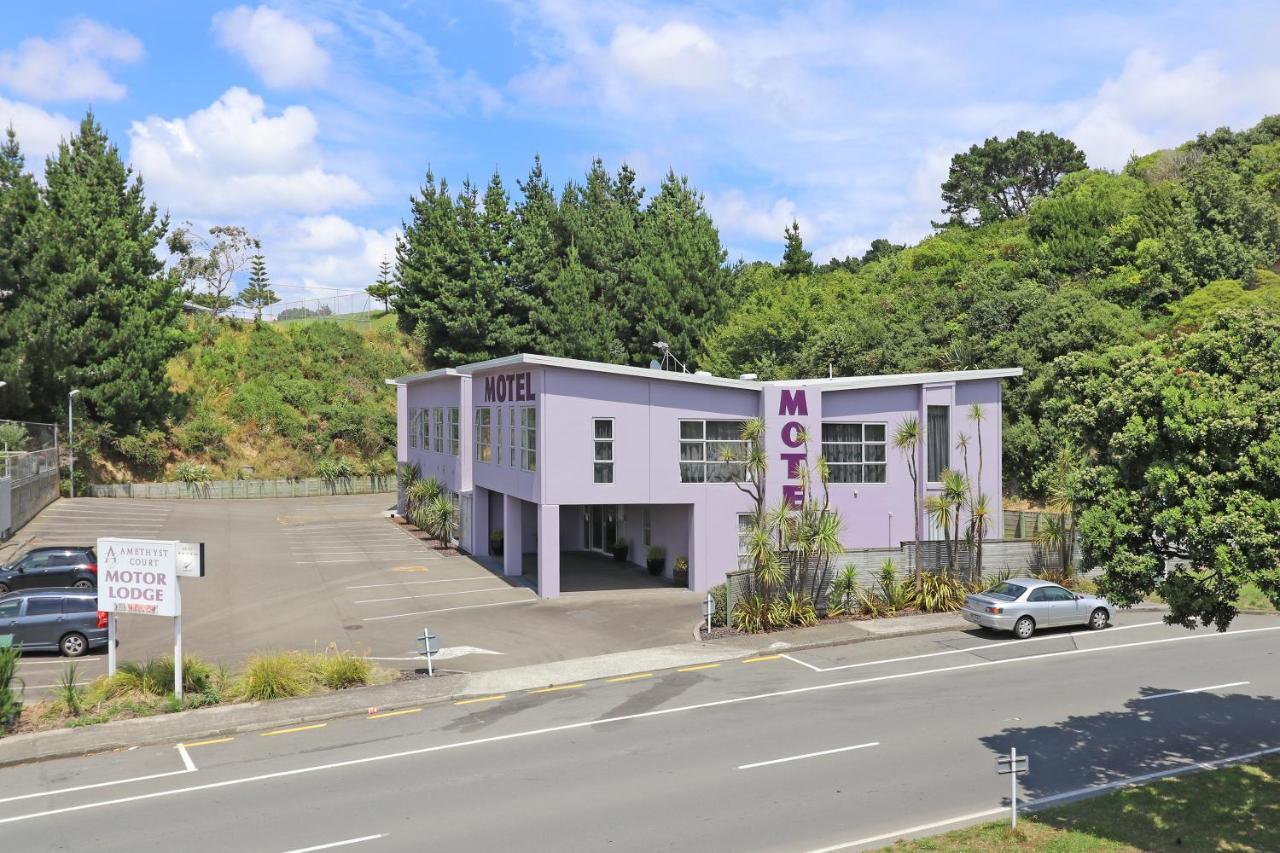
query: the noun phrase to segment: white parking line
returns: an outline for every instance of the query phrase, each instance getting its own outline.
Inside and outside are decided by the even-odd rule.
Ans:
[[[882,834],[809,851],[807,853],[832,853],[889,840],[893,840],[963,822],[972,821],[1000,814],[1007,814],[1009,810],[1003,807],[985,810],[938,821],[897,830]]]
[[[879,741],[866,743],[804,754],[742,765],[737,767],[738,771],[785,763],[857,750],[879,746]]]
[[[1057,639],[1072,638],[1083,635],[1108,635],[1117,631],[1164,625],[1162,621],[1111,627],[1102,632],[1088,630],[1057,634],[1045,635],[1011,643],[993,643],[960,649],[953,649],[929,653],[826,667],[819,667],[785,654],[782,657],[820,673],[830,672],[876,665],[903,662],[960,654],[967,654],[992,649],[1019,648],[1031,643],[1048,641]]]
[[[383,554],[381,555],[370,555],[366,558],[349,558],[320,560],[294,561],[296,565],[305,565],[339,563],[370,563],[378,560],[395,561],[406,559],[411,559],[422,558],[426,555],[421,554],[409,555],[397,555]],[[426,559],[440,559],[433,556]]]
[[[416,552],[412,549],[408,549],[402,546],[371,546],[367,548],[343,549],[338,550],[327,548],[293,549],[293,556],[305,555],[309,551],[322,551],[325,556],[335,556],[359,554],[382,554],[386,553],[403,554],[411,554]]]
[[[407,600],[412,599],[423,599],[439,597],[446,597],[490,591],[512,590],[512,587],[502,585],[454,592],[434,593],[365,600],[356,600],[354,604],[365,604]]]
[[[381,833],[313,846],[287,851],[285,853],[314,853],[318,851],[356,844],[387,837],[387,833]]]
[[[729,698],[688,705],[585,720],[577,722],[395,752],[230,779],[182,788],[157,791],[109,800],[63,807],[29,814],[0,818],[0,825],[63,814],[301,775],[487,744],[521,739],[562,732],[580,730],[619,722],[668,716],[672,714],[829,690],[865,684],[982,667],[1005,665],[1037,659],[1103,652],[1177,642],[1202,641],[1280,630],[1279,626],[1208,634],[1200,634],[1140,642],[1124,645],[1065,651],[999,661],[987,661],[936,670],[845,681]],[[1000,809],[941,822],[937,826],[1006,811]],[[838,850],[871,842],[865,840],[832,847],[827,850]],[[935,826],[930,825],[900,832],[920,831]],[[1245,759],[1238,756],[1217,763]]]
[[[1140,697],[1140,701],[1144,701],[1164,698],[1181,695],[1199,693],[1228,688],[1248,685],[1252,682],[1246,681],[1235,682],[1215,685],[1184,690],[1162,693],[1144,697]]]
[[[367,584],[363,585],[347,586],[346,590],[352,590],[373,588],[396,587],[401,586],[446,583],[489,581],[493,579],[492,576],[479,576],[472,578],[442,579],[422,581],[404,581],[392,583]]]
[[[385,616],[365,617],[361,621],[380,621],[415,616],[499,606],[526,604],[532,603],[537,599],[527,598],[526,599],[474,605],[467,605],[455,607],[412,612]]]
[[[55,790],[34,792],[0,799],[1,804],[48,796],[54,796],[99,788],[115,786],[186,774],[197,770],[189,757],[185,755],[185,749],[182,749],[184,764],[184,769],[104,782],[83,785]]]

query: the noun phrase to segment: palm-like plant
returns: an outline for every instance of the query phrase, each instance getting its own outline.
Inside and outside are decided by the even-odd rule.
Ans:
[[[918,482],[917,461],[918,449],[921,436],[919,420],[915,415],[902,420],[893,434],[892,441],[894,448],[904,457],[913,486],[913,511],[915,539],[919,542],[923,537],[921,527],[920,496]]]
[[[447,547],[456,535],[458,523],[458,512],[451,496],[440,492],[434,496],[426,506],[425,517],[428,532],[443,545]]]
[[[970,527],[975,546],[976,563],[973,580],[981,581],[983,568],[983,542],[990,527],[991,517],[991,510],[989,498],[985,493],[979,493],[969,508],[970,518]]]

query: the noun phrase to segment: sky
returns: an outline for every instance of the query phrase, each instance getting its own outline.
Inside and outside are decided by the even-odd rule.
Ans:
[[[988,137],[1051,129],[1076,141],[1093,167],[1119,169],[1130,155],[1174,145],[1221,125],[1241,129],[1280,109],[1280,2],[1010,4],[981,0],[958,3],[711,2],[680,4],[585,0],[435,2],[340,0],[245,5],[223,2],[47,0],[9,5],[0,26],[0,124],[14,125],[34,172],[90,108],[146,184],[148,196],[178,222],[243,225],[261,239],[274,287],[285,301],[361,289],[374,280],[428,167],[455,186],[468,177],[482,186],[497,168],[513,193],[538,153],[555,185],[581,177],[597,155],[612,170],[627,162],[651,189],[670,168],[700,188],[731,259],[779,259],[785,226],[795,218],[817,260],[862,253],[875,237],[910,243],[928,234],[941,213],[939,190],[952,155]]]

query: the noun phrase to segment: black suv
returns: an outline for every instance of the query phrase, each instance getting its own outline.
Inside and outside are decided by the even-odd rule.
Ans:
[[[72,588],[86,590],[96,589],[97,579],[97,560],[95,550],[91,547],[46,546],[33,549],[12,563],[0,567],[0,596],[19,589],[52,588]]]

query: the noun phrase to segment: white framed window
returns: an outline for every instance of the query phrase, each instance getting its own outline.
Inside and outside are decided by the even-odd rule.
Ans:
[[[694,420],[680,420],[680,450],[679,465],[680,481],[685,483],[720,482],[729,482],[746,479],[745,461],[750,448],[750,442],[741,440],[744,421]]]
[[[435,407],[433,411],[433,434],[434,440],[432,449],[438,453],[444,453],[444,410],[440,407]]]
[[[822,454],[828,464],[831,483],[885,483],[887,479],[886,425],[877,423],[822,423]]]
[[[448,446],[450,455],[458,456],[460,448],[460,434],[459,411],[458,407],[448,407]]]
[[[614,480],[614,421],[610,418],[597,418],[593,420],[594,435],[593,474],[593,482],[597,484],[612,484]]]
[[[737,562],[739,570],[751,568],[750,550],[751,532],[754,524],[755,516],[751,513],[742,513],[737,515]]]
[[[429,447],[429,436],[430,432],[429,411],[424,409],[418,409],[418,444],[425,452]]]
[[[408,436],[409,448],[415,448],[419,446],[419,431],[421,427],[421,409],[409,409]]]
[[[927,481],[931,483],[941,482],[941,473],[951,467],[950,460],[950,405],[929,405],[927,409],[926,433]]]
[[[519,443],[518,438],[518,426],[516,416],[516,409],[513,407],[509,407],[508,412],[509,417],[508,421],[509,439],[509,464],[513,467],[517,466],[519,457],[518,454]]]
[[[520,468],[529,471],[537,471],[537,464],[536,438],[537,434],[537,415],[536,406],[520,407]]]
[[[492,442],[491,409],[484,407],[476,407],[475,412],[475,457],[477,461],[488,463],[492,461],[492,455],[493,447]]]
[[[503,417],[503,408],[500,406],[495,407],[496,421],[494,435],[494,465],[501,465],[503,455],[502,450],[504,442]]]

